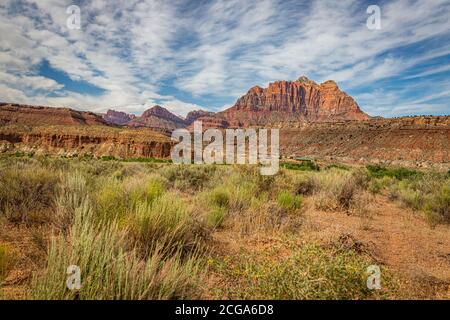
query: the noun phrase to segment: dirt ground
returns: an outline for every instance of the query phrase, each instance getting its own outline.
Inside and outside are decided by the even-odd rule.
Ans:
[[[389,269],[399,281],[396,283],[397,291],[387,294],[387,298],[400,299],[450,299],[450,226],[446,225],[431,226],[419,212],[415,212],[394,202],[390,202],[387,197],[378,195],[368,204],[369,214],[365,216],[355,216],[342,212],[316,211],[313,198],[306,199],[303,214],[304,221],[298,233],[298,242],[313,242],[325,245],[341,243],[370,255],[376,263]],[[251,248],[256,251],[279,246],[280,239],[276,237],[265,237],[260,234],[250,238],[240,237],[229,230],[224,229],[215,235],[216,247],[222,248],[218,251],[229,256],[238,255],[243,248]],[[213,285],[220,283],[220,279],[212,279]],[[279,255],[289,254],[280,250]]]

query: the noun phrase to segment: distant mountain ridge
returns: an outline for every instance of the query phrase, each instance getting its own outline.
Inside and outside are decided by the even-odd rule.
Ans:
[[[190,112],[184,119],[175,115],[161,106],[155,106],[143,113],[140,117],[135,117],[124,125],[135,127],[163,128],[169,130],[190,126],[194,120],[201,120],[206,127],[238,127],[268,125],[287,125],[298,122],[333,122],[351,120],[366,120],[370,117],[363,112],[353,98],[339,89],[338,85],[332,79],[319,84],[303,76],[294,81],[277,81],[269,84],[267,88],[262,88],[258,86],[253,87],[243,96],[239,98],[233,106],[221,112],[216,113],[199,110]],[[117,121],[106,118],[104,119],[114,124],[123,125]]]
[[[107,122],[98,114],[91,112],[79,111],[68,108],[58,108],[39,106],[34,106],[9,103],[0,103],[0,125],[10,125],[15,124],[31,126],[48,125],[107,125]]]

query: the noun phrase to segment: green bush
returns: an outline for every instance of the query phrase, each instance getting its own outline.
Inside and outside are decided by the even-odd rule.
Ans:
[[[421,175],[423,174],[419,172],[414,170],[410,170],[405,168],[389,168],[377,165],[368,165],[367,168],[371,177],[377,178],[388,177],[397,178],[395,179],[401,180],[409,178],[416,177]]]
[[[297,195],[295,195],[287,191],[282,191],[278,196],[277,201],[278,205],[283,208],[287,210],[295,210],[301,208],[302,202],[303,200],[301,196]]]
[[[57,192],[55,217],[52,220],[53,224],[57,226],[61,230],[65,232],[69,229],[72,224],[75,214],[76,208],[80,207],[84,202],[89,201],[89,196],[85,178],[78,172],[61,177],[63,178]]]
[[[281,167],[287,169],[291,170],[308,171],[319,171],[320,169],[318,165],[315,162],[311,161],[303,161],[299,163],[295,163],[289,162],[281,163]]]
[[[101,220],[113,220],[124,216],[128,210],[129,206],[128,196],[124,187],[121,181],[117,179],[103,179],[98,181],[98,187],[99,189],[94,198],[95,210]]]
[[[217,228],[221,226],[225,218],[226,214],[226,209],[223,207],[218,206],[220,207],[214,207],[208,212],[207,217],[207,225],[213,228]]]
[[[427,215],[432,222],[437,222],[450,223],[450,185],[443,185],[439,193],[426,197],[425,198],[424,209]]]
[[[223,188],[222,186],[211,191],[210,195],[209,193],[210,198],[210,202],[214,205],[221,207],[226,208],[229,206],[230,202],[230,195],[227,189]]]

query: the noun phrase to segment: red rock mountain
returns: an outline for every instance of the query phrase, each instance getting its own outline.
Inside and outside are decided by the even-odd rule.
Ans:
[[[355,100],[344,92],[340,90],[336,83],[330,80],[323,83],[319,84],[303,76],[295,81],[279,81],[271,83],[267,88],[262,88],[257,86],[250,89],[245,95],[238,99],[234,106],[220,113],[218,115],[228,121],[231,126],[240,126],[274,124],[287,124],[291,122],[331,122],[347,120],[367,120],[369,117],[359,107]]]
[[[113,110],[112,111],[111,109],[107,111],[107,113],[102,115],[103,119],[108,123],[114,125],[118,125],[122,126],[125,125],[136,117],[135,115]]]
[[[185,120],[186,121],[188,125],[192,124],[193,122],[200,118],[210,117],[214,117],[214,114],[215,113],[202,110],[195,110],[188,113]]]
[[[187,122],[183,119],[170,112],[166,109],[157,105],[147,110],[140,116],[135,118],[127,123],[127,126],[134,127],[144,127],[156,129],[165,131],[168,130],[170,131],[179,128],[185,127]]]

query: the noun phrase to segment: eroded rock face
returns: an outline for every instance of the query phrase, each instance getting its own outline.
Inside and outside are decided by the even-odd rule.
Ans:
[[[310,156],[314,158],[365,164],[371,163],[412,167],[438,167],[448,170],[450,166],[450,117],[422,117],[406,117],[394,119],[373,119],[365,121],[352,121],[329,123],[306,123],[300,124],[295,128],[281,128],[280,133],[280,144],[281,154],[285,156]]]
[[[304,76],[295,81],[279,81],[271,83],[267,88],[262,88],[257,86],[250,89],[243,97],[239,98],[234,106],[221,113],[226,120],[231,123],[235,123],[240,126],[275,124],[297,122],[301,121],[306,122],[315,122],[351,120],[365,120],[369,118],[359,107],[352,97],[340,90],[335,82],[330,80],[319,85]]]
[[[125,125],[136,117],[135,115],[126,113],[125,112],[117,111],[109,109],[103,116],[103,119],[109,124],[122,126]]]
[[[69,108],[59,108],[23,105],[15,104],[8,104],[0,104],[0,124],[6,125],[7,124],[18,124],[31,126],[46,125],[104,125],[108,124],[102,119],[102,117],[92,112],[77,111]]]
[[[0,128],[0,151],[13,153],[18,151],[22,152],[49,155],[79,156],[90,155],[99,157],[104,156],[112,156],[120,158],[137,158],[144,157],[166,158],[170,157],[170,151],[173,146],[173,142],[167,137],[154,131],[147,129],[139,129],[139,130],[92,126],[87,127],[73,126],[51,126],[27,128],[14,126],[4,126]]]

